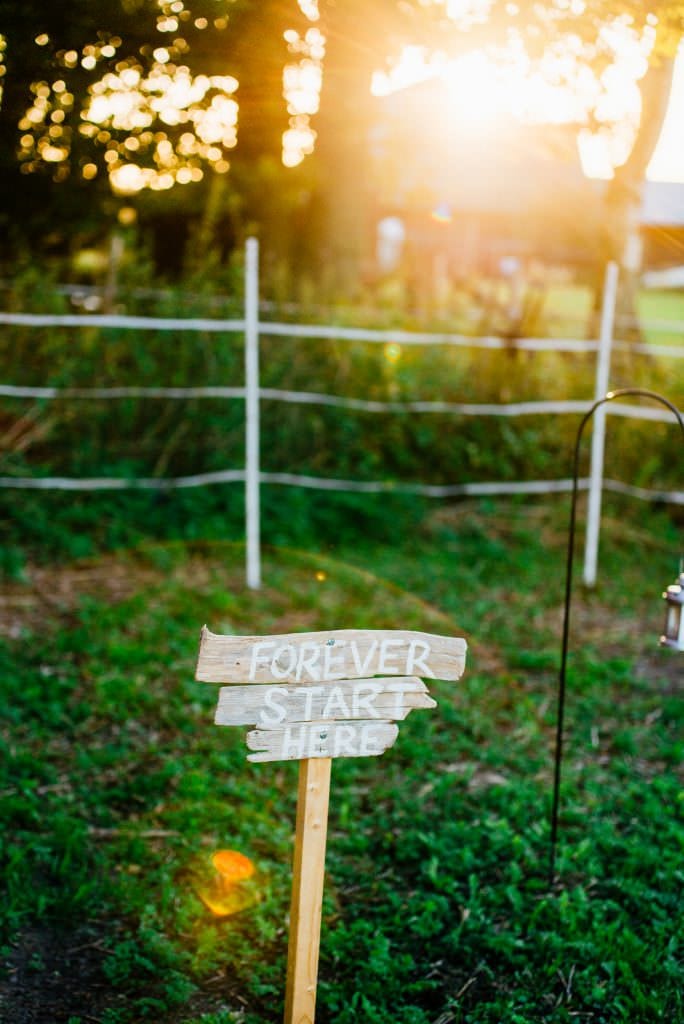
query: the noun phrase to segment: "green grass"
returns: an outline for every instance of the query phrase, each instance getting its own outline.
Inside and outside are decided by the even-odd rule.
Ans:
[[[665,291],[650,291],[642,292],[639,298],[638,307],[639,315],[646,323],[644,330],[645,337],[649,342],[662,345],[667,344],[682,345],[684,332],[682,328],[684,321],[684,293],[680,290],[669,290]],[[653,326],[653,321],[668,321],[674,324],[679,324],[679,330]]]
[[[591,288],[580,285],[551,285],[545,291],[543,312],[546,322],[547,333],[557,337],[584,337],[589,329],[594,299]],[[644,339],[649,343],[661,345],[670,344],[681,346],[683,340],[684,312],[684,293],[680,290],[644,290],[639,293],[637,300],[637,311],[641,320]],[[679,325],[679,329],[661,327],[660,321]],[[624,331],[619,324],[615,332],[618,339]]]
[[[568,284],[566,285],[551,285],[545,290],[543,313],[548,325],[548,330],[553,336],[582,338],[587,334],[593,307],[594,297],[591,289],[588,285]]]
[[[0,1009],[22,1022],[10,980],[17,971],[44,1010],[60,970],[66,980],[50,1020],[177,1024],[267,1024],[282,1016],[297,765],[246,763],[243,730],[212,725],[216,688],[193,680],[199,629],[206,621],[215,632],[260,633],[351,626],[413,628],[468,637],[471,650],[462,682],[432,684],[439,708],[410,715],[394,748],[381,758],[337,760],[333,772],[317,1017],[320,1024],[405,1024],[684,1021],[684,840],[682,659],[654,648],[662,617],[660,591],[673,578],[677,553],[675,527],[666,517],[649,512],[649,526],[630,524],[621,506],[608,504],[601,549],[600,587],[588,596],[577,588],[574,602],[558,885],[547,889],[551,765],[567,507],[562,501],[465,503],[434,511],[409,532],[373,541],[342,537],[327,555],[272,548],[265,557],[263,590],[245,590],[241,544],[189,542],[159,544],[61,566],[25,567],[26,580],[7,587],[1,661],[2,730],[0,862],[5,891],[1,912],[7,973],[0,981]],[[214,849],[236,848],[255,862],[258,902],[234,916],[214,918],[197,896]],[[68,965],[79,956],[90,987],[70,1003]]]

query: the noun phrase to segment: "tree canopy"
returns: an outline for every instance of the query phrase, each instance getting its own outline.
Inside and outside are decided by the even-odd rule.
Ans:
[[[83,198],[174,192],[174,203],[185,204],[187,195],[206,189],[207,181],[226,175],[234,189],[267,161],[292,169],[314,153],[309,182],[346,216],[344,193],[367,148],[369,86],[372,73],[398,65],[406,45],[418,48],[427,62],[450,59],[469,50],[486,49],[500,62],[522,60],[562,84],[592,76],[595,88],[587,91],[584,116],[587,126],[601,133],[612,129],[602,98],[609,68],[627,39],[643,57],[642,91],[644,111],[629,159],[615,179],[628,192],[644,173],[667,100],[671,64],[684,29],[684,5],[678,2],[627,0],[377,0],[133,0],[106,0],[96,5],[80,0],[58,7],[29,0],[19,5],[0,0],[0,25],[4,76],[0,123],[0,182],[4,198],[1,214],[6,228],[13,226],[17,206],[44,229],[47,211],[54,216],[76,217],[89,205]]]

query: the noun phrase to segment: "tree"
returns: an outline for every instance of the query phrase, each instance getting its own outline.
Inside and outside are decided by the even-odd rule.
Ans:
[[[284,161],[290,168],[290,200],[300,216],[326,206],[324,257],[349,282],[356,273],[365,229],[364,199],[369,140],[369,88],[372,72],[395,61],[407,43],[452,56],[485,47],[501,61],[523,50],[532,65],[549,67],[549,56],[563,57],[553,72],[560,79],[589,71],[597,81],[614,59],[616,30],[639,40],[650,62],[642,81],[643,112],[629,158],[618,168],[607,193],[604,257],[617,258],[624,268],[623,284],[633,282],[634,224],[645,172],[666,109],[673,58],[684,28],[684,6],[673,0],[515,0],[288,0],[103,0],[98,5],[79,0],[58,8],[29,0],[19,5],[0,0],[0,28],[6,41],[4,91],[0,117],[0,213],[7,234],[17,206],[43,230],[59,206],[69,218],[94,204],[82,202],[85,194],[156,195],[173,195],[172,209],[203,199],[205,237],[229,201],[251,220],[259,221],[258,191],[252,183],[263,175],[270,188],[282,189],[285,178],[280,176],[281,140],[285,133]],[[601,120],[599,88],[585,110],[586,124],[604,132],[611,126]],[[305,171],[296,167],[316,142],[316,150]],[[319,110],[316,90],[322,72]]]
[[[93,203],[83,203],[83,195],[135,197],[146,189],[157,194],[174,190],[175,207],[184,204],[177,192],[208,192],[204,218],[213,216],[240,137],[243,161],[255,161],[265,154],[279,158],[280,136],[288,123],[281,94],[282,68],[287,56],[283,33],[305,20],[297,4],[250,0],[109,0],[97,5],[78,0],[60,9],[30,1],[16,6],[0,0],[0,25],[6,45],[4,97],[0,111],[0,183],[3,197],[13,197],[3,214],[7,226],[16,221],[17,199],[28,217],[33,209],[38,230],[44,231],[57,193],[71,215]]]
[[[642,110],[638,128],[630,151],[625,161],[617,167],[606,191],[604,229],[604,256],[617,262],[620,268],[620,286],[618,292],[617,314],[622,323],[623,334],[635,340],[640,340],[636,301],[642,255],[640,228],[640,217],[646,173],[662,130],[671,92],[675,57],[681,34],[676,24],[667,29],[663,27],[657,34],[649,67],[642,80],[641,90]]]
[[[615,60],[619,36],[638,41],[649,62],[641,80],[642,112],[629,154],[606,189],[603,242],[598,264],[612,258],[621,265],[620,312],[633,314],[638,264],[638,219],[646,170],[661,130],[669,96],[674,58],[684,30],[684,6],[677,0],[552,0],[518,0],[513,5],[507,0],[420,0],[372,4],[375,21],[369,24],[365,4],[322,0],[323,25],[328,39],[320,120],[321,149],[328,174],[343,168],[335,181],[334,203],[340,215],[332,220],[331,238],[347,264],[358,249],[360,228],[350,229],[363,192],[363,139],[367,140],[368,87],[371,71],[398,60],[402,47],[410,43],[422,47],[427,59],[439,51],[451,57],[484,48],[499,62],[523,50],[529,59],[530,69],[550,67],[557,80],[571,84],[577,75],[591,73],[597,86],[584,111],[584,126],[601,133],[616,130],[602,113],[602,76]],[[420,126],[416,126],[419,145]]]
[[[612,48],[609,32],[618,29],[641,41],[648,61],[640,81],[641,111],[626,158],[617,166],[604,194],[603,244],[600,256],[601,272],[606,261],[613,260],[620,266],[620,281],[617,312],[623,323],[623,334],[638,339],[636,299],[641,262],[640,216],[646,172],[661,132],[670,97],[675,57],[684,33],[684,5],[674,0],[582,0],[581,4],[567,4],[554,0],[547,30],[539,33],[536,39],[536,51],[552,45],[561,45],[574,37],[581,41],[577,59],[600,74],[610,61]],[[610,130],[604,119],[598,118],[596,105],[587,109],[587,120],[598,131]],[[528,40],[533,28],[532,5],[522,5],[521,11]],[[600,302],[600,286],[596,287],[596,307]]]

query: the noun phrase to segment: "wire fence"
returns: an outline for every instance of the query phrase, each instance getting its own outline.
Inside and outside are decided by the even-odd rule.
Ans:
[[[0,476],[0,488],[75,491],[106,491],[142,489],[159,491],[231,483],[243,483],[246,495],[247,580],[250,586],[259,587],[261,575],[259,494],[262,484],[362,493],[407,493],[435,498],[466,496],[564,493],[572,490],[572,479],[502,482],[491,481],[433,485],[395,481],[364,481],[309,476],[287,472],[263,472],[260,468],[259,405],[266,401],[322,406],[369,413],[423,413],[441,415],[509,417],[583,414],[607,392],[612,351],[628,350],[632,353],[684,359],[684,346],[628,344],[614,340],[617,268],[610,264],[605,279],[600,335],[597,339],[547,338],[515,338],[342,327],[331,325],[281,323],[260,320],[258,288],[258,246],[255,239],[247,240],[244,317],[228,319],[196,318],[169,318],[99,314],[43,314],[0,312],[0,325],[61,328],[97,327],[103,330],[119,330],[240,334],[245,336],[245,381],[243,386],[159,387],[61,387],[0,384],[0,397],[12,399],[55,400],[59,399],[108,400],[125,398],[242,400],[245,404],[245,469],[232,469],[166,478],[96,478]],[[594,395],[586,400],[477,403],[434,401],[381,401],[345,395],[260,387],[259,372],[259,339],[263,337],[290,337],[302,343],[314,339],[414,346],[447,346],[473,349],[596,354]],[[603,478],[605,419],[602,415],[594,426],[590,475],[578,485],[590,494],[584,578],[588,584],[595,582],[601,494],[603,489],[643,500],[684,505],[684,491],[650,490]],[[675,422],[667,410],[612,402],[608,415],[657,422]]]

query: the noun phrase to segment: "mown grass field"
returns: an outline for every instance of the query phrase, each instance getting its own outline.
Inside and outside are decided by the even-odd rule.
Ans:
[[[295,764],[247,765],[242,731],[212,725],[215,687],[193,681],[200,626],[206,622],[216,632],[268,633],[338,627],[404,627],[466,636],[470,646],[466,674],[458,684],[432,684],[438,709],[414,712],[402,726],[396,746],[381,758],[337,760],[333,772],[317,1018],[320,1024],[417,1024],[684,1021],[684,714],[682,656],[658,650],[663,587],[674,578],[679,550],[677,523],[658,511],[606,503],[599,588],[588,595],[575,588],[558,879],[550,890],[547,877],[553,737],[567,523],[567,499],[434,506],[408,530],[401,519],[365,540],[362,517],[355,533],[317,553],[274,547],[265,554],[263,590],[245,590],[242,545],[207,541],[149,543],[84,560],[30,563],[3,591],[0,693],[2,712],[0,782],[3,972],[0,976],[0,1017],[12,1024],[32,1021],[115,1024],[270,1024],[282,1016],[296,777]],[[216,918],[198,898],[216,849],[236,849],[254,861],[257,902],[235,914]]]
[[[640,326],[644,341],[651,344],[662,345],[670,344],[680,346],[682,342],[682,325],[684,321],[684,292],[676,289],[668,290],[642,289],[637,298],[637,312],[641,321]],[[589,327],[592,317],[593,296],[590,288],[579,285],[557,285],[549,287],[546,291],[542,308],[547,328],[556,336],[584,336],[588,333],[593,333]],[[625,336],[627,325],[618,320],[615,329],[615,337],[618,341]]]

